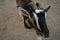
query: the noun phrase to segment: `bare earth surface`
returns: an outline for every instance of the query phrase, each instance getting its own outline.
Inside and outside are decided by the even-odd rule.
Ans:
[[[22,16],[19,16],[18,13],[16,6],[16,1],[14,0],[0,0],[0,40],[37,40],[38,35],[37,37],[35,30],[33,29],[30,30],[25,28],[23,23],[23,19]],[[60,0],[35,0],[37,1],[34,0],[32,1],[36,1],[34,2],[38,1],[40,3],[42,7],[46,8],[48,5],[51,5],[51,8],[48,13],[47,20],[47,24],[50,31],[50,37],[48,38],[42,38],[42,40],[60,40]],[[41,39],[40,38],[40,40],[41,40]]]

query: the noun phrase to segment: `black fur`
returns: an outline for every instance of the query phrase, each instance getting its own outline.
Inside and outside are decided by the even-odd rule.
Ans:
[[[23,0],[24,2],[24,3],[28,4],[33,1],[30,0]]]

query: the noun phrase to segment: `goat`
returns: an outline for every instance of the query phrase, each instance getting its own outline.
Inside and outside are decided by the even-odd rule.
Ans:
[[[31,29],[33,25],[35,27],[36,31],[42,32],[41,31],[43,32],[42,33],[46,36],[44,37],[48,37],[49,35],[49,31],[47,27],[46,21],[46,17],[47,13],[50,8],[50,6],[47,6],[49,7],[45,9],[41,8],[40,9],[39,3],[36,3],[37,8],[35,10],[32,6],[31,3],[34,3],[30,0],[16,0],[17,2],[17,8],[23,12],[24,22],[24,23],[26,26],[26,27],[30,28]],[[31,26],[28,27],[27,24],[29,24],[25,21],[28,20],[28,21],[30,24],[29,25]],[[40,28],[42,30],[40,31]]]

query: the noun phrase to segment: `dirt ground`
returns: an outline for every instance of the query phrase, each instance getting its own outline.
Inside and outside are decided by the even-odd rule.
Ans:
[[[26,29],[24,26],[23,19],[21,15],[19,16],[16,6],[16,1],[14,0],[0,0],[0,40],[37,40],[38,36],[37,37],[36,33],[34,29],[29,30],[31,29]],[[60,40],[60,30],[59,32],[60,28],[60,0],[34,0],[32,1],[39,2],[41,6],[45,8],[49,5],[51,5],[51,8],[48,13],[47,19],[47,23],[50,33],[50,37],[48,38],[42,38],[39,40]]]

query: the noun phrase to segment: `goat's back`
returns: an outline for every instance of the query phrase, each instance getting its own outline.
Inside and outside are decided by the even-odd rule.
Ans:
[[[27,5],[32,1],[30,0],[16,0],[17,6],[19,6],[23,7]]]
[[[16,0],[17,6],[24,6],[26,4],[22,1],[24,0]]]

